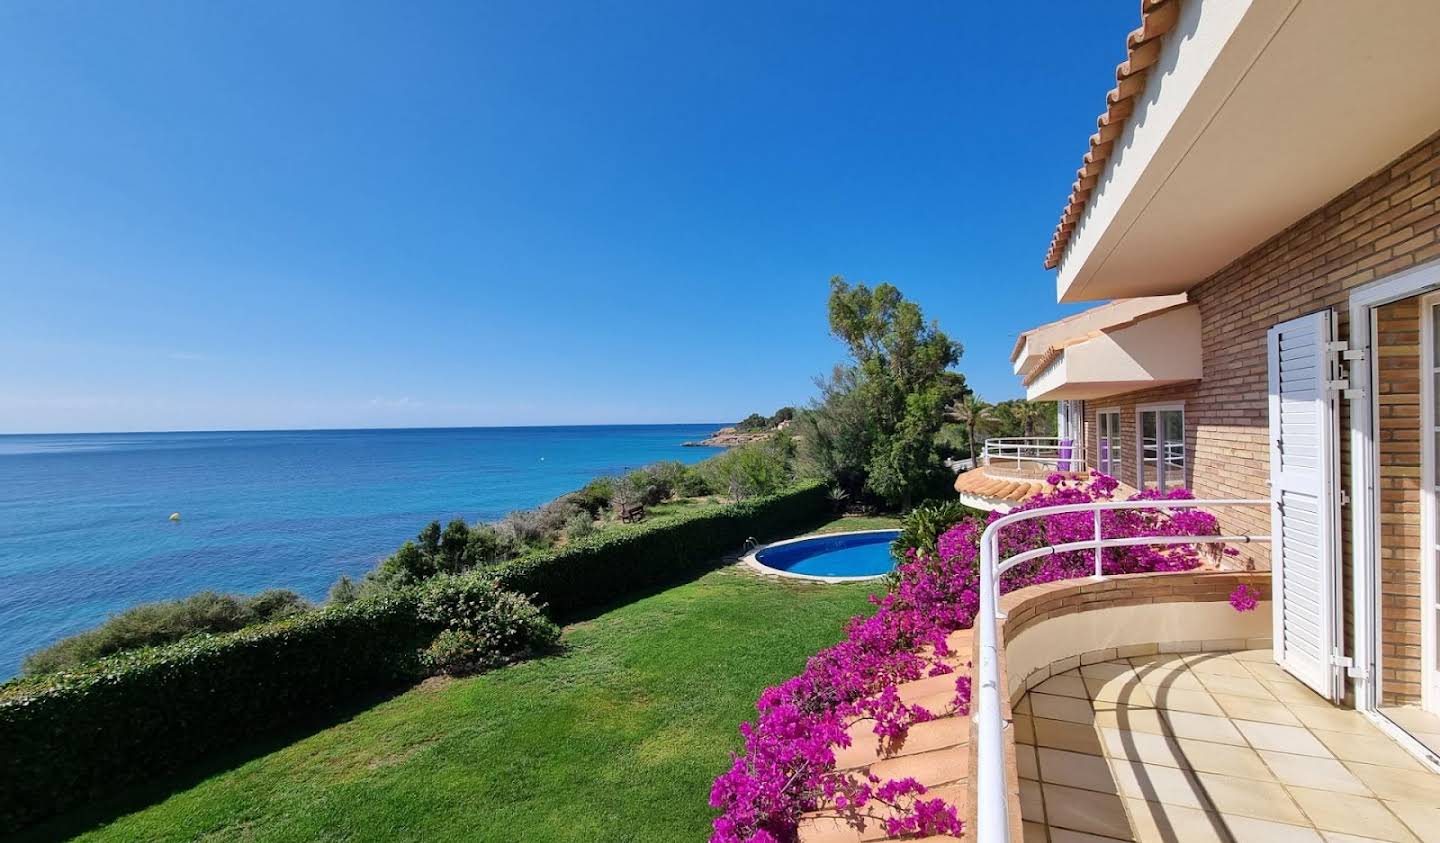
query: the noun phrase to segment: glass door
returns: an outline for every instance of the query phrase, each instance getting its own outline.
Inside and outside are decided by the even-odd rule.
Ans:
[[[1097,413],[1098,442],[1097,468],[1101,473],[1119,479],[1122,463],[1123,441],[1121,437],[1120,426],[1121,415],[1119,410],[1102,410]]]
[[[1176,406],[1142,408],[1138,410],[1138,453],[1140,472],[1139,479],[1141,488],[1155,488],[1163,492],[1183,486],[1185,482],[1185,449],[1183,408]]]

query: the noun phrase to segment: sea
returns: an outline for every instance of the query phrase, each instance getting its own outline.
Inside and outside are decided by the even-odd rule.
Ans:
[[[535,507],[602,475],[614,474],[665,459],[694,463],[717,452],[681,443],[705,438],[718,424],[483,428],[21,435],[0,435],[0,682],[19,673],[24,655],[139,603],[180,597],[202,590],[247,594],[269,588],[287,588],[318,601],[341,574],[359,577],[431,520],[493,521],[514,510]]]

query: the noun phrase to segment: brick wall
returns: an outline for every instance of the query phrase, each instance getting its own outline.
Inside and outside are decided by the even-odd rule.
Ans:
[[[1096,442],[1095,410],[1119,406],[1126,449],[1121,481],[1135,484],[1135,406],[1146,403],[1184,401],[1185,409],[1188,485],[1201,497],[1267,498],[1268,494],[1268,430],[1266,332],[1273,324],[1325,308],[1335,308],[1341,337],[1348,336],[1348,295],[1353,288],[1440,256],[1440,137],[1439,133],[1190,290],[1202,313],[1203,380],[1193,383],[1086,401],[1086,442]],[[1220,513],[1225,530],[1269,534],[1268,512],[1255,511]],[[1268,566],[1268,553],[1259,546],[1243,557],[1258,568]],[[1349,484],[1349,457],[1342,453],[1342,483]],[[1342,427],[1348,423],[1342,401]],[[1343,447],[1348,451],[1348,437],[1341,436]]]
[[[1086,437],[1092,449],[1096,441],[1095,411],[1112,407],[1120,408],[1125,449],[1122,482],[1135,485],[1135,408],[1138,404],[1184,401],[1186,426],[1187,484],[1201,498],[1268,498],[1268,423],[1266,332],[1274,324],[1325,308],[1334,308],[1340,338],[1348,338],[1348,298],[1352,289],[1440,256],[1440,137],[1438,133],[1190,290],[1202,314],[1203,379],[1199,382],[1086,401]],[[1404,701],[1416,692],[1418,639],[1412,607],[1417,596],[1418,472],[1411,476],[1416,454],[1401,450],[1402,419],[1411,419],[1414,384],[1397,357],[1386,357],[1377,394],[1390,397],[1381,433],[1391,435],[1385,450],[1391,460],[1382,479],[1387,540],[1399,540],[1383,558],[1382,584],[1390,626],[1382,636],[1382,688],[1389,701]],[[1226,532],[1270,533],[1268,513],[1260,509],[1217,513]],[[1341,401],[1341,485],[1352,498],[1350,471],[1348,402]],[[1245,548],[1236,563],[1258,569],[1269,568],[1268,548],[1259,545]],[[1393,333],[1396,347],[1410,344],[1401,327],[1418,325],[1397,307]],[[1351,558],[1350,512],[1341,518],[1344,560]],[[1354,634],[1353,604],[1344,599],[1346,641]],[[1342,566],[1346,596],[1354,592],[1353,572],[1348,564]]]
[[[1027,628],[1051,619],[1074,613],[1106,608],[1163,603],[1225,602],[1240,583],[1249,584],[1259,592],[1261,600],[1270,600],[1270,577],[1250,572],[1227,572],[1200,570],[1195,572],[1153,573],[1112,576],[1102,581],[1068,580],[1028,587],[1002,596],[1001,608],[1008,613],[1003,625],[1004,638],[1012,639]]]
[[[1420,551],[1421,461],[1420,304],[1418,298],[1411,298],[1378,308],[1376,360],[1381,376],[1376,389],[1378,406],[1376,434],[1379,454],[1378,481],[1380,488],[1380,619],[1380,688],[1382,705],[1420,703],[1421,663],[1421,606]]]

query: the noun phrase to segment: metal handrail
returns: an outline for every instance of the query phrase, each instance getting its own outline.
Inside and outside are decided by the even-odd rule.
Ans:
[[[977,730],[976,811],[975,839],[980,843],[1010,843],[1001,692],[999,675],[998,626],[999,577],[1019,564],[1037,558],[1073,551],[1094,550],[1095,570],[1092,580],[1104,580],[1103,555],[1104,548],[1161,545],[1269,542],[1271,537],[1258,535],[1220,535],[1103,537],[1101,516],[1104,511],[1146,509],[1165,510],[1245,506],[1270,506],[1270,500],[1240,499],[1207,500],[1133,500],[1060,505],[1010,513],[989,524],[980,538],[979,586],[979,608],[975,622],[979,644],[974,701]],[[1026,551],[997,563],[999,530],[1019,522],[1073,512],[1093,512],[1094,538]]]
[[[1080,444],[1078,440],[1059,437],[1010,437],[986,439],[982,454],[984,464],[990,466],[999,463],[1011,463],[1017,471],[1025,464],[1037,464],[1053,467],[1063,463],[1069,463],[1072,470],[1081,470],[1084,462],[1080,457]]]

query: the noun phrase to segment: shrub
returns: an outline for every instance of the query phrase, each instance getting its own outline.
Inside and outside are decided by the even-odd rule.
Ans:
[[[632,475],[628,474],[621,477],[614,483],[611,498],[612,505],[617,509],[625,508],[643,503],[645,488],[643,484]]]
[[[600,477],[591,481],[578,491],[570,494],[570,498],[579,506],[590,513],[593,517],[597,517],[610,508],[612,502],[615,482],[614,478],[608,477]]]
[[[436,576],[418,588],[399,589],[221,635],[197,635],[169,645],[124,652],[72,670],[0,684],[0,832],[13,829],[136,780],[172,770],[211,751],[322,711],[364,690],[413,680],[428,671],[467,672],[488,668],[555,644],[560,630],[523,596],[502,590],[493,576],[478,572]]]
[[[297,593],[284,589],[271,589],[259,593],[244,603],[246,609],[252,617],[251,623],[283,619],[311,609],[311,605]]]
[[[902,517],[900,534],[892,544],[892,553],[898,559],[903,559],[907,550],[913,549],[933,554],[937,537],[951,527],[965,519],[984,520],[988,513],[967,506],[956,499],[929,501],[916,507]]]
[[[283,590],[269,590],[248,598],[206,591],[178,600],[142,604],[113,616],[98,627],[64,639],[27,657],[24,664],[25,673],[32,675],[64,669],[125,650],[170,643],[198,633],[229,632],[259,623],[283,618],[308,609],[310,605],[294,592]]]
[[[439,555],[442,532],[439,521],[435,520],[429,523],[417,536],[416,542],[421,553],[432,562]]]
[[[609,528],[556,550],[525,556],[499,565],[492,569],[504,588],[533,596],[547,604],[552,615],[558,617],[580,609],[604,605],[631,592],[669,582],[714,563],[715,558],[737,550],[748,536],[764,538],[790,532],[823,516],[826,510],[825,486],[818,482],[808,482],[769,496],[652,519],[639,525]]]
[[[414,541],[407,541],[394,553],[383,560],[378,567],[367,576],[389,587],[402,587],[420,582],[436,573],[433,557],[427,556]]]
[[[536,510],[540,523],[541,528],[547,537],[553,537],[563,532],[571,517],[583,511],[581,507],[566,495],[548,503]]]
[[[17,680],[0,687],[0,832],[102,795],[125,783],[172,770],[218,748],[325,709],[362,691],[415,677],[418,651],[434,637],[434,629],[417,621],[414,596],[400,593],[319,610],[221,635],[196,635],[165,646],[128,651],[64,672]]]
[[[503,539],[496,527],[486,524],[476,524],[470,528],[464,553],[464,561],[467,568],[487,565],[502,561],[518,554],[520,548]]]
[[[468,543],[470,529],[463,519],[453,519],[446,526],[439,539],[434,568],[441,572],[458,572],[465,567],[464,555]]]
[[[502,542],[512,548],[540,547],[547,544],[549,538],[541,515],[535,510],[517,510],[508,514],[494,526]]]
[[[674,488],[675,494],[682,497],[700,497],[714,494],[716,490],[712,488],[701,471],[694,466],[686,466],[684,472],[676,481]]]
[[[360,588],[346,575],[342,575],[331,587],[327,596],[327,605],[347,605],[360,598]]]
[[[737,447],[700,464],[708,485],[717,491],[728,495],[736,500],[773,494],[793,480],[794,445],[792,437],[777,435],[770,439]]]
[[[568,542],[573,542],[591,535],[596,532],[595,522],[588,513],[582,511],[575,514],[566,524],[564,533]]]
[[[689,470],[685,465],[677,461],[663,461],[631,473],[638,475],[643,489],[643,502],[649,505],[657,504],[676,496]]]
[[[503,589],[491,574],[478,571],[455,576],[436,577],[425,584],[420,591],[417,613],[420,619],[442,629],[421,658],[431,670],[453,674],[472,673],[502,665],[518,656],[554,646],[559,640],[559,629],[533,604],[523,596]]]

